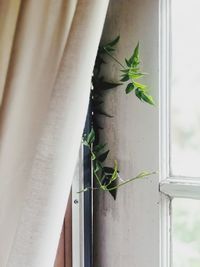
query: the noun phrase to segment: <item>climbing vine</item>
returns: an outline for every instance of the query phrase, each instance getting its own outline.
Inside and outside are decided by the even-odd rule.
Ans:
[[[125,59],[123,64],[114,56],[115,48],[119,41],[120,37],[119,36],[112,41],[99,47],[95,63],[92,80],[92,88],[90,98],[91,126],[91,130],[88,134],[83,136],[83,144],[89,149],[91,157],[93,173],[93,176],[96,180],[95,186],[92,188],[87,187],[79,192],[84,192],[88,190],[101,190],[110,192],[114,199],[116,198],[117,189],[135,180],[154,174],[156,172],[149,172],[143,171],[136,176],[125,180],[120,177],[120,174],[117,161],[114,159],[114,166],[106,166],[105,161],[110,151],[105,143],[100,143],[100,133],[103,129],[102,125],[99,124],[99,116],[113,117],[102,108],[102,104],[104,103],[104,93],[108,90],[113,89],[120,85],[125,85],[125,94],[135,93],[135,95],[138,99],[151,105],[154,105],[154,101],[149,92],[148,86],[137,81],[147,74],[140,70],[140,66],[139,43],[138,43],[129,59]],[[106,54],[120,66],[121,78],[119,82],[113,82],[107,81],[101,74],[101,68],[106,63],[104,58]]]

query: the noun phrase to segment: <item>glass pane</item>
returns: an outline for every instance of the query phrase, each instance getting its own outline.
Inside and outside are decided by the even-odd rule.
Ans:
[[[172,14],[171,19],[171,87],[171,160],[171,171],[173,175],[189,176],[195,177],[200,176],[200,26],[200,0],[171,0],[171,10]]]
[[[200,200],[182,199],[174,199],[172,202],[172,249],[173,267],[199,267],[200,265]]]

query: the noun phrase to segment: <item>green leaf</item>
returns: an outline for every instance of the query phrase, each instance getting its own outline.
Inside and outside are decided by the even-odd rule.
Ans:
[[[84,138],[86,137],[83,137],[82,142],[83,145],[89,147],[90,147],[90,146]]]
[[[117,179],[118,177],[118,165],[116,159],[114,162],[114,171],[111,178],[111,182]]]
[[[94,167],[93,171],[95,172],[93,173],[96,173],[100,171],[102,171],[103,168],[100,162],[98,161],[94,161],[93,167]]]
[[[106,117],[113,118],[113,116],[100,109],[95,109],[94,112],[95,114],[102,115]]]
[[[107,186],[108,191],[110,188],[113,189],[110,191],[109,192],[114,199],[115,200],[116,200],[117,194],[118,179],[114,180],[109,186]],[[114,189],[111,188],[116,188]]]
[[[125,82],[129,80],[129,76],[130,75],[127,74],[123,75],[121,80],[119,81]]]
[[[109,46],[105,46],[104,48],[105,52],[107,52],[105,51],[112,52],[116,50],[114,48]]]
[[[137,73],[130,71],[129,73],[129,77],[132,79],[138,79],[144,76],[146,74],[142,73]]]
[[[131,64],[128,59],[125,58],[126,65],[129,67],[131,67]]]
[[[142,91],[138,88],[136,88],[135,93],[136,97],[138,97],[141,101],[142,99],[142,95],[141,97]]]
[[[104,90],[112,89],[120,85],[122,85],[122,83],[112,82],[105,82],[107,81],[101,83],[101,89]]]
[[[139,88],[138,87],[135,91],[135,95],[141,100],[151,105],[154,105],[155,104],[153,99],[152,96],[151,96],[145,92],[143,91]]]
[[[103,167],[103,171],[107,174],[112,174],[114,172],[114,168],[108,167]]]
[[[99,52],[98,52],[95,63],[94,70],[93,69],[94,75],[99,75],[101,68],[102,64],[105,64],[106,63],[102,57],[101,57]]]
[[[110,151],[108,149],[107,151],[98,156],[98,160],[101,162],[104,162],[106,159]]]
[[[96,156],[92,151],[91,153],[91,159],[93,162],[96,158]]]
[[[116,45],[119,41],[120,40],[120,36],[118,35],[114,40],[106,44],[106,46],[111,46],[112,47]]]
[[[133,83],[129,83],[127,86],[125,92],[126,90],[126,94],[127,94],[134,90],[134,88],[135,88]]]
[[[86,142],[90,145],[95,141],[95,133],[93,128],[92,128],[89,134],[88,134],[86,138]]]
[[[126,73],[128,74],[130,70],[131,69],[125,69],[123,70],[124,69],[120,70],[121,72]]]
[[[94,105],[97,106],[102,105],[104,102],[100,100],[94,98],[93,101]]]
[[[104,175],[106,176],[103,176],[101,180],[103,186],[104,185],[105,187],[109,184],[110,180],[110,176],[108,175]]]
[[[149,95],[145,93],[143,93],[142,96],[142,100],[146,102],[151,105],[155,105],[154,101],[152,97],[152,96]]]
[[[138,43],[134,50],[133,54],[129,60],[129,64],[131,64],[131,67],[137,67],[138,66],[140,62],[139,61],[139,41]]]
[[[143,90],[148,88],[147,87],[146,85],[145,85],[134,81],[134,83],[135,87],[136,87]]]
[[[94,149],[95,153],[97,153],[104,149],[106,146],[106,144],[99,144],[95,146],[94,145],[93,151]]]
[[[118,177],[118,172],[117,161],[115,161],[114,170],[112,167],[111,169],[113,170],[112,175],[110,178],[110,182],[109,183],[106,187],[106,188],[110,193],[113,197],[115,201],[117,193]],[[114,188],[116,189],[110,191],[109,189],[111,189]]]
[[[99,47],[98,55],[99,54],[103,54],[107,52],[105,51],[111,52],[115,51],[115,48],[114,47],[118,42],[120,38],[120,36],[117,36],[115,39],[108,43]]]

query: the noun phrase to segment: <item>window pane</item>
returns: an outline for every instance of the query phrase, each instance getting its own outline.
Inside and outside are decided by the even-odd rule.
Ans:
[[[200,265],[200,200],[182,199],[174,199],[172,202],[172,243],[173,267],[199,267]]]
[[[193,177],[200,176],[200,26],[200,0],[172,0],[171,15],[171,75],[171,156],[171,171],[173,175],[191,176]]]

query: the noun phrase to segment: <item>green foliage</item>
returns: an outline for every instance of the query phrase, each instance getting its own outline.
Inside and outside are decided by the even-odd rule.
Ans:
[[[143,73],[140,69],[139,42],[138,43],[129,59],[125,59],[125,66],[115,57],[112,55],[120,38],[118,35],[114,40],[104,45],[99,47],[95,63],[92,80],[93,89],[91,91],[90,103],[91,107],[92,117],[91,130],[88,134],[83,136],[83,144],[89,148],[93,167],[93,175],[97,182],[97,187],[91,188],[86,188],[79,192],[84,192],[90,189],[94,190],[98,189],[110,192],[114,199],[116,199],[117,189],[122,186],[134,180],[154,174],[154,172],[143,172],[134,177],[133,178],[121,181],[119,174],[118,164],[115,159],[114,164],[112,167],[104,165],[109,154],[110,150],[105,148],[108,146],[105,144],[101,144],[99,136],[100,132],[103,128],[99,123],[99,116],[104,116],[112,118],[112,115],[108,114],[102,107],[104,100],[104,95],[107,91],[115,88],[120,85],[125,84],[126,87],[125,91],[127,95],[133,91],[138,99],[151,105],[154,105],[154,100],[149,94],[147,86],[137,81],[147,73]],[[101,74],[101,68],[103,64],[106,64],[104,57],[106,55],[110,57],[122,67],[121,71],[122,73],[121,78],[119,82],[107,81]]]
[[[133,83],[129,83],[126,88],[126,94],[130,93],[132,91],[136,88],[135,87]]]
[[[93,163],[93,174],[97,181],[98,187],[92,188],[86,188],[80,191],[80,192],[84,192],[90,189],[95,190],[99,189],[105,191],[109,191],[116,200],[116,190],[122,186],[127,184],[137,179],[143,178],[152,175],[156,173],[154,172],[144,172],[144,171],[140,173],[136,176],[130,179],[128,179],[120,183],[119,181],[120,179],[119,175],[118,164],[116,160],[114,162],[114,166],[112,167],[107,166],[103,166],[103,162],[105,161],[108,156],[109,152],[109,150],[105,151],[106,145],[107,144],[102,144],[94,145],[95,141],[95,138],[94,129],[92,128],[89,134],[84,136],[83,139],[83,144],[89,148],[90,150],[91,155],[91,159]]]
[[[121,81],[124,82],[128,81],[131,82],[127,85],[126,90],[126,94],[128,94],[133,91],[135,91],[135,94],[140,100],[145,102],[151,105],[154,105],[154,101],[152,97],[152,96],[149,95],[148,88],[147,86],[143,84],[136,81],[137,80],[143,77],[146,73],[141,72],[139,65],[140,65],[139,47],[139,43],[138,43],[134,50],[133,54],[129,59],[125,59],[125,61],[126,67],[120,71],[124,74],[121,75]]]
[[[118,42],[119,42],[120,38],[120,36],[117,36],[114,40],[102,46],[102,48],[100,45],[99,52],[99,53],[103,54],[109,52],[113,52],[115,51],[115,47]]]
[[[106,150],[106,144],[99,144],[95,145],[95,138],[94,129],[92,128],[90,132],[91,133],[89,133],[83,137],[83,144],[89,148],[93,165],[93,174],[97,181],[98,187],[99,188],[93,188],[93,190],[96,189],[100,189],[104,191],[109,191],[109,188],[114,181],[118,179],[118,173],[117,164],[116,160],[114,163],[114,167],[103,166],[104,161],[108,158],[109,150]],[[112,195],[115,200],[116,196],[116,191],[115,193],[113,189]],[[85,192],[90,188],[86,188],[80,192]]]
[[[88,145],[89,146],[94,142],[95,138],[95,133],[93,129],[93,127],[90,133],[89,133],[87,137],[86,142]]]
[[[120,37],[119,36],[107,44],[100,47],[99,50],[99,54],[106,54],[112,58],[114,60],[123,68],[121,71],[122,73],[120,81],[123,83],[129,81],[129,83],[126,88],[126,94],[128,94],[133,91],[135,91],[135,95],[142,101],[147,103],[151,105],[155,105],[153,98],[149,93],[149,90],[147,86],[143,84],[136,81],[146,75],[146,73],[142,72],[140,69],[140,62],[139,45],[139,41],[135,48],[131,57],[128,59],[125,58],[125,66],[115,57],[111,53],[115,51],[115,46],[119,41]],[[104,59],[101,57],[98,58],[99,62],[104,63],[105,63]],[[117,83],[118,86],[121,83]]]

